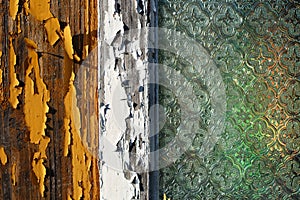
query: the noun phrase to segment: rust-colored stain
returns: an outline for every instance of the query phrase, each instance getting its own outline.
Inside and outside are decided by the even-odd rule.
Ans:
[[[50,99],[50,95],[44,82],[40,75],[40,72],[38,60],[38,55],[35,50],[38,46],[32,40],[25,38],[25,42],[27,46],[28,50],[28,56],[27,61],[28,66],[26,70],[25,83],[25,99],[24,108],[25,120],[28,127],[30,131],[30,142],[37,145],[39,150],[36,152],[34,154],[32,162],[33,171],[37,178],[39,183],[40,191],[41,195],[43,196],[45,188],[44,183],[44,179],[46,175],[46,169],[43,163],[47,159],[46,150],[48,145],[50,141],[49,137],[45,136],[46,121],[47,119],[46,114],[49,109],[47,103]],[[34,79],[30,78],[34,76]]]
[[[13,108],[17,108],[17,106],[19,103],[18,96],[22,93],[22,89],[19,87],[19,82],[17,78],[15,70],[16,60],[16,56],[12,41],[13,40],[11,36],[9,36],[9,68],[10,86],[10,94],[9,101],[11,104]]]
[[[6,165],[7,161],[7,156],[3,147],[0,147],[0,158],[2,165]]]
[[[13,18],[11,19],[15,20],[17,15],[18,9],[19,0],[10,0],[9,9],[9,15]]]
[[[65,134],[65,143],[64,154],[66,157],[69,153],[69,149],[71,150],[72,162],[72,166],[73,194],[72,199],[79,199],[83,197],[83,196],[87,199],[89,199],[90,195],[91,186],[90,182],[89,173],[91,166],[92,156],[83,143],[80,134],[81,125],[80,112],[78,106],[77,107],[76,89],[74,85],[75,74],[72,71],[69,86],[69,90],[64,100],[65,110],[66,115],[64,120]]]

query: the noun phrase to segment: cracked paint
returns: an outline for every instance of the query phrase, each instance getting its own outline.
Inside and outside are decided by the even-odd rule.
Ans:
[[[103,11],[103,28],[100,34],[107,45],[101,53],[105,54],[106,58],[103,63],[103,68],[104,74],[101,78],[101,83],[103,87],[103,105],[100,109],[101,120],[102,126],[100,150],[103,163],[101,167],[101,195],[102,199],[110,199],[111,195],[118,199],[148,199],[148,191],[142,189],[148,187],[148,176],[138,172],[140,170],[147,170],[149,166],[148,153],[149,148],[148,135],[148,105],[147,88],[144,84],[148,82],[147,59],[147,53],[143,52],[145,56],[141,56],[143,45],[147,43],[147,34],[141,34],[136,30],[127,34],[126,31],[135,28],[139,28],[146,26],[146,19],[138,17],[138,13],[134,13],[136,8],[128,8],[124,13],[122,10],[126,5],[127,1],[106,1],[105,8]],[[137,89],[141,86],[145,87],[145,91],[141,92]],[[118,185],[114,184],[118,181]]]
[[[13,108],[17,108],[17,106],[19,103],[18,96],[22,93],[22,89],[17,86],[19,86],[19,82],[17,78],[15,70],[16,60],[16,56],[12,41],[12,36],[10,36],[9,39],[9,68],[10,86],[10,94],[9,101],[11,104]]]
[[[7,156],[3,147],[0,147],[0,158],[2,165],[6,165],[7,161]]]
[[[30,131],[30,142],[34,144],[38,145],[38,151],[34,153],[33,157],[32,164],[33,171],[37,178],[39,183],[40,192],[43,197],[44,193],[45,187],[44,185],[44,181],[46,174],[46,169],[43,163],[47,158],[46,151],[48,145],[50,141],[49,137],[45,136],[46,122],[47,119],[46,114],[48,112],[49,108],[47,104],[50,100],[50,94],[44,82],[40,75],[40,72],[38,60],[38,55],[35,50],[38,46],[32,40],[25,38],[25,42],[27,46],[28,50],[28,56],[27,61],[28,66],[26,70],[25,83],[25,99],[24,108],[25,120],[28,127]],[[29,76],[33,73],[34,80]]]

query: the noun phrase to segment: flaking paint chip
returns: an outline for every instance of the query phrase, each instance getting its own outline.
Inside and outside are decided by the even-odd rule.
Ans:
[[[72,43],[72,39],[71,30],[69,25],[67,25],[64,29],[63,34],[64,48],[69,58],[73,60],[73,56],[74,52]]]
[[[48,41],[52,46],[60,39],[59,35],[56,33],[60,31],[60,27],[59,20],[56,18],[51,18],[47,20],[44,26],[46,30]]]
[[[50,0],[30,0],[29,9],[30,14],[34,16],[37,20],[41,21],[46,20],[54,16],[52,14],[50,11]]]
[[[18,12],[19,0],[10,0],[9,9],[9,13],[13,20],[17,19],[16,18],[17,12]]]
[[[0,147],[0,158],[2,165],[5,165],[7,162],[7,156],[3,147]]]
[[[27,38],[24,39],[24,40],[28,48],[37,49],[37,44],[33,41]]]
[[[22,92],[22,90],[18,87],[19,83],[15,70],[16,60],[16,56],[15,51],[13,45],[12,38],[10,35],[9,40],[9,66],[10,72],[9,70],[10,84],[10,94],[9,101],[11,104],[13,108],[17,108],[17,106],[19,103],[18,97]]]

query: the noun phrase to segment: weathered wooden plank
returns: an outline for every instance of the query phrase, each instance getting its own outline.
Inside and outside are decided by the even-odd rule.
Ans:
[[[4,150],[7,162],[1,165],[1,170],[0,174],[2,186],[0,190],[0,199],[6,199],[99,199],[99,172],[97,147],[99,143],[98,138],[98,116],[97,81],[98,73],[96,69],[88,68],[82,71],[82,62],[97,45],[97,30],[98,24],[97,1],[67,1],[45,0],[15,1],[1,1],[0,26],[1,30],[0,49],[2,53],[0,76],[0,108],[1,112],[0,125],[0,145]],[[93,145],[86,142],[92,137]],[[96,66],[97,58],[90,64]]]

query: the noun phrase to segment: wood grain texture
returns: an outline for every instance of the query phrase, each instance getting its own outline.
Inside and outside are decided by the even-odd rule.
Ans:
[[[0,199],[99,199],[99,170],[97,149],[99,144],[98,132],[98,83],[97,58],[91,59],[87,67],[83,67],[83,62],[96,47],[98,39],[97,35],[98,19],[97,9],[98,5],[96,0],[69,1],[65,0],[38,1],[34,0],[6,1],[0,0],[0,50],[1,54],[0,109],[0,148],[3,148],[7,159],[6,163],[0,163],[0,178],[1,182]],[[71,128],[67,130],[64,124],[69,118],[69,125],[77,124],[77,130]],[[45,85],[43,91],[49,94],[49,99],[47,100],[40,89]],[[36,70],[28,71],[33,62]],[[72,96],[71,103],[65,100],[68,96]],[[39,131],[32,127],[40,125]],[[36,170],[34,170],[34,163],[38,163]],[[29,39],[32,43],[25,42],[25,38]],[[31,99],[30,94],[33,98],[33,102],[28,103]],[[42,104],[45,105],[39,108],[35,107]],[[15,63],[12,62],[15,52]],[[69,152],[64,156],[65,149]],[[12,79],[13,75],[16,80]]]

